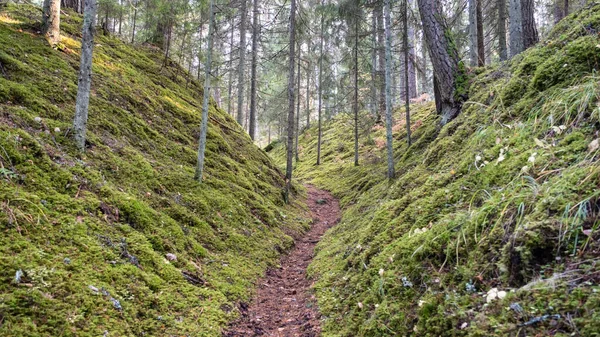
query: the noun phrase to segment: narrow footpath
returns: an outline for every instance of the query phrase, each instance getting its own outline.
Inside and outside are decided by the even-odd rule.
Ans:
[[[340,217],[339,203],[330,193],[317,189],[312,186],[307,186],[308,192],[308,198],[307,202],[313,221],[311,228],[304,236],[296,240],[296,245],[289,255],[282,257],[280,268],[268,270],[264,279],[260,280],[257,294],[250,305],[240,304],[241,318],[231,324],[228,331],[224,333],[224,337],[259,336],[286,337],[312,337],[320,335],[319,316],[315,299],[311,292],[312,281],[306,278],[306,270],[313,258],[315,246],[326,231],[337,223]]]

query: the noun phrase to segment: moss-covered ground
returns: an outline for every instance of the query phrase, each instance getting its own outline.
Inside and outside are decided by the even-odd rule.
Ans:
[[[206,177],[201,185],[194,181],[202,90],[197,81],[187,81],[182,70],[172,63],[164,67],[162,53],[153,47],[127,45],[116,38],[98,35],[95,44],[87,153],[78,156],[69,133],[74,112],[79,61],[81,17],[70,11],[62,14],[62,41],[55,50],[38,34],[41,12],[37,7],[9,5],[0,16],[0,336],[219,336],[222,327],[236,315],[235,302],[249,299],[255,281],[293,243],[290,235],[306,230],[307,223],[299,206],[284,206],[281,192],[284,182],[281,172],[228,115],[212,103],[210,109]]]
[[[340,198],[344,211],[341,223],[327,233],[309,270],[316,279],[315,289],[323,319],[323,336],[598,336],[600,331],[600,154],[598,143],[600,124],[600,4],[594,4],[560,22],[545,42],[504,64],[471,70],[469,100],[458,118],[441,129],[432,103],[413,106],[413,145],[407,147],[401,111],[397,111],[394,138],[397,179],[386,181],[385,131],[364,116],[360,136],[360,167],[353,166],[352,118],[348,115],[338,115],[324,126],[322,166],[315,166],[317,130],[311,127],[300,138],[300,160],[295,171],[296,176],[331,191]],[[278,144],[270,153],[283,164],[284,148]]]

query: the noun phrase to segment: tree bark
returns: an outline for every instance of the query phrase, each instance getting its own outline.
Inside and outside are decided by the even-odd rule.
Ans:
[[[132,45],[135,41],[136,25],[137,21],[137,1],[133,3],[134,9],[133,24],[131,41]]]
[[[240,48],[238,74],[238,95],[237,116],[237,120],[238,124],[243,125],[244,117],[243,111],[244,101],[244,88],[245,66],[246,44],[246,32],[247,10],[247,0],[242,0],[240,10],[241,14],[240,31]]]
[[[43,6],[42,23],[42,33],[48,41],[50,45],[55,46],[60,40],[60,12],[61,0],[44,0]]]
[[[390,87],[392,68],[391,35],[390,0],[384,0],[385,14],[385,35],[386,39],[385,50],[385,80],[386,114],[386,134],[387,160],[388,167],[387,174],[387,178],[391,179],[395,178],[395,173],[393,151],[393,143],[392,127],[393,123],[391,101],[391,85]]]
[[[470,50],[469,56],[470,66],[473,67],[477,66],[478,62],[477,57],[478,59],[478,49],[477,51],[478,46],[477,41],[478,43],[477,34],[478,30],[477,29],[477,9],[476,11],[477,4],[477,0],[468,0],[469,24],[469,39],[470,45],[469,52]]]
[[[92,70],[92,60],[93,56],[95,20],[97,7],[96,0],[85,0],[84,11],[83,31],[81,57],[75,113],[73,124],[74,137],[77,148],[82,152],[85,152],[85,147],[87,126],[91,84]]]
[[[405,83],[407,83],[405,90],[405,104],[406,120],[407,142],[409,146],[412,144],[411,137],[410,110],[411,86],[409,80],[410,71],[409,70],[409,39],[408,14],[408,0],[404,0],[404,36],[403,41],[404,45],[405,69],[404,67],[405,79]]]
[[[509,18],[510,40],[510,56],[511,58],[519,54],[524,50],[523,43],[523,26],[522,21],[521,0],[509,0]]]
[[[286,176],[285,201],[289,204],[293,166],[294,128],[294,120],[295,84],[295,62],[296,28],[296,0],[291,0],[289,34],[289,64],[288,71],[289,69],[288,84],[288,118],[287,122],[288,126],[286,159]]]
[[[379,64],[378,69],[379,77],[378,75],[379,94],[379,112],[377,122],[381,121],[381,116],[386,110],[386,83],[387,79],[385,75],[386,59],[386,52],[384,33],[384,22],[383,7],[380,1],[375,7],[375,11],[377,16],[378,34],[378,58]],[[391,63],[391,57],[390,60]]]
[[[297,80],[297,106],[296,111],[295,132],[295,158],[296,164],[299,160],[299,140],[300,124],[299,126],[300,118],[300,109],[301,101],[300,103],[301,77],[301,46],[302,45],[298,44]]]
[[[358,57],[359,31],[359,20],[356,18],[354,18],[354,44],[353,48],[354,68],[354,100],[353,104],[354,116],[354,165],[357,166],[359,165],[359,161],[358,144],[359,139],[358,132],[358,112],[359,108],[358,101],[358,94],[359,90],[358,83],[359,72],[358,65],[359,60]]]
[[[233,97],[232,99],[233,75],[233,49],[235,25],[234,24],[235,20],[233,19],[235,18],[232,14],[230,23],[231,27],[230,45],[229,56],[229,69],[228,92],[228,114],[232,117],[232,105]]]
[[[253,25],[252,48],[251,80],[251,95],[250,112],[249,133],[252,140],[255,140],[256,126],[256,112],[257,90],[257,70],[258,48],[258,38],[260,33],[260,29],[258,21],[259,10],[258,9],[258,0],[253,0]]]
[[[377,97],[377,70],[378,72],[377,65],[377,19],[374,11],[372,14],[371,28],[372,32],[371,42],[372,46],[371,55],[371,99],[370,106],[371,114],[376,115],[379,122],[381,119],[380,113],[378,112]]]
[[[316,165],[320,165],[321,161],[321,151],[322,129],[322,92],[323,82],[322,78],[323,74],[323,58],[324,36],[324,15],[322,12],[321,16],[320,35],[319,58],[319,65],[318,104],[318,130],[317,153],[317,158]],[[321,0],[321,6],[324,6],[324,0]]]
[[[508,56],[508,52],[506,30],[506,22],[507,18],[506,7],[506,0],[498,0],[498,20],[497,25],[499,48],[499,56],[501,61],[507,60]]]
[[[476,16],[477,22],[476,26],[477,32],[477,47],[478,55],[477,66],[481,67],[485,66],[485,47],[484,38],[483,19],[484,21],[482,10],[482,0],[476,0]]]
[[[404,0],[407,1],[406,7],[408,5],[407,9],[408,39],[407,41],[408,45],[408,77],[408,84],[409,92],[408,94],[409,98],[413,98],[417,97],[417,90],[416,59],[414,39],[415,39],[415,33],[413,25],[411,25],[410,14],[413,2],[410,0]]]
[[[310,93],[311,95],[310,88],[310,82],[312,66],[312,62],[309,61],[307,66],[306,77],[307,82],[306,85],[307,85],[306,90],[306,121],[306,129],[310,129]],[[311,51],[310,40],[308,43],[308,47],[309,57],[310,55],[310,49]]]
[[[200,135],[197,161],[198,159],[195,175],[196,180],[201,183],[203,178],[205,158],[205,153],[207,140],[208,120],[208,114],[210,97],[211,83],[211,75],[212,59],[213,43],[214,21],[214,0],[210,0],[209,28],[207,58],[205,68],[205,81],[203,91],[203,100],[202,117]]]
[[[459,114],[462,107],[462,103],[466,100],[466,75],[464,67],[460,62],[458,52],[455,45],[452,41],[451,33],[442,20],[441,14],[436,9],[436,0],[418,0],[421,17],[434,71],[438,80],[439,98],[439,107],[438,112],[442,117],[441,124],[444,125],[453,119]]]
[[[539,40],[534,16],[535,10],[535,5],[534,0],[522,0],[521,3],[522,16],[522,20],[523,46],[524,50],[529,48],[536,44]]]

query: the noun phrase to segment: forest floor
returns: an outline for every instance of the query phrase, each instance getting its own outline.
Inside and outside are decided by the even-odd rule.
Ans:
[[[265,278],[260,281],[257,293],[250,306],[244,303],[240,304],[241,318],[232,323],[229,330],[223,335],[229,337],[245,336],[310,337],[320,335],[319,315],[314,296],[310,289],[313,281],[307,278],[306,271],[314,256],[314,248],[326,231],[337,223],[340,218],[339,202],[329,192],[318,189],[312,186],[307,186],[308,194],[307,202],[313,222],[310,231],[303,236],[296,239],[296,245],[290,254],[283,257],[279,266],[268,270]]]

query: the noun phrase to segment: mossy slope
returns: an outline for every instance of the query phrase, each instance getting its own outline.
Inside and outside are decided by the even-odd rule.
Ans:
[[[368,122],[361,126],[360,167],[353,167],[352,119],[343,114],[326,124],[323,137],[323,165],[316,167],[316,129],[311,128],[301,136],[300,157],[295,173],[298,177],[330,190],[341,198],[344,213],[340,225],[329,231],[320,245],[310,271],[317,280],[315,287],[320,309],[324,317],[323,336],[522,336],[571,335],[596,336],[600,330],[600,243],[600,155],[597,144],[600,121],[600,35],[600,5],[596,4],[572,15],[558,25],[547,41],[502,66],[475,70],[470,83],[470,99],[457,119],[438,131],[439,120],[431,103],[413,107],[413,145],[407,148],[401,110],[397,115],[399,122],[394,135],[397,178],[389,183],[385,178],[386,166],[383,129]],[[486,302],[486,295],[494,288],[507,292],[506,297]],[[281,146],[273,150],[273,156],[282,162],[285,153]]]
[[[254,282],[292,243],[289,234],[305,230],[298,207],[284,207],[281,190],[284,183],[281,173],[233,120],[212,102],[210,109],[206,177],[202,186],[193,180],[200,115],[202,88],[196,81],[188,82],[179,68],[172,64],[162,67],[162,53],[149,47],[130,46],[113,37],[97,36],[95,48],[89,127],[89,148],[84,156],[78,157],[68,133],[74,110],[79,62],[81,17],[71,12],[63,14],[61,50],[52,50],[38,34],[40,10],[32,6],[12,6],[0,14],[0,230],[0,336],[219,336],[222,326],[235,315],[234,302],[248,298]]]

